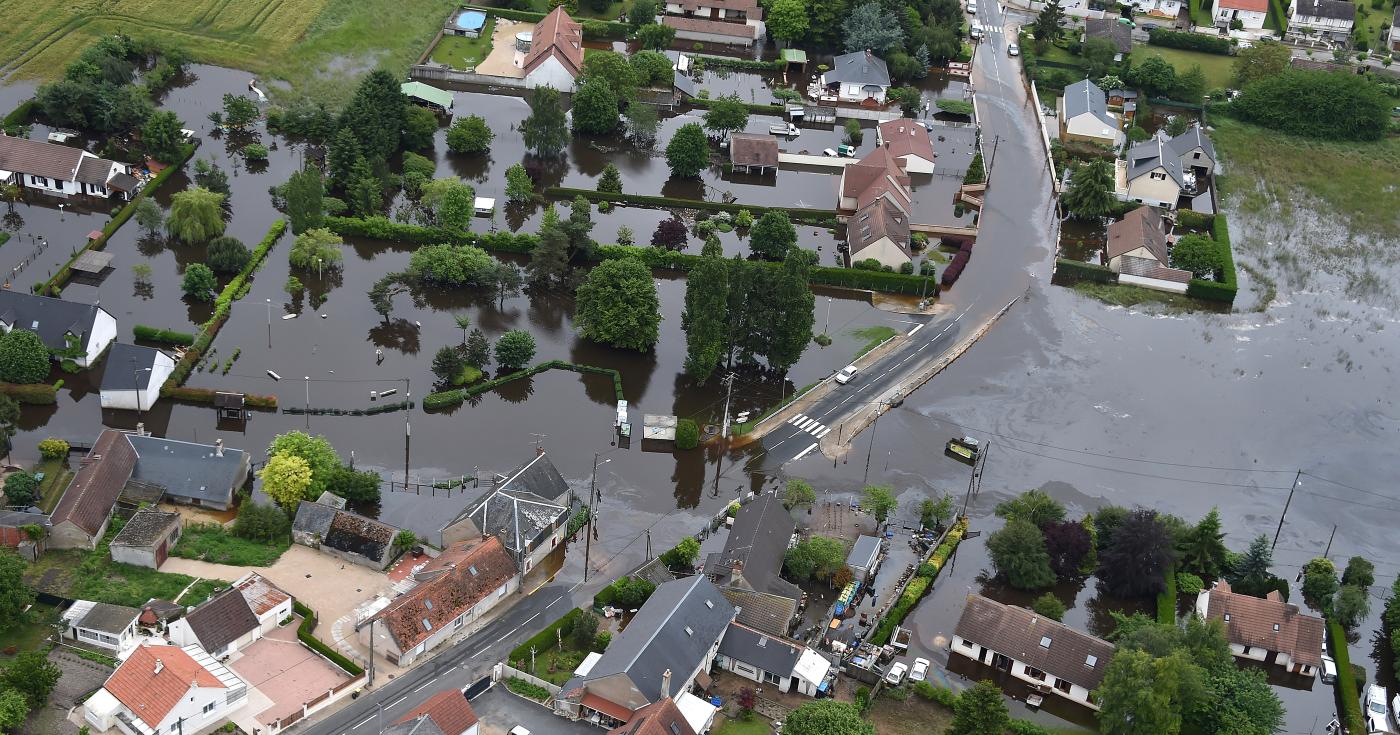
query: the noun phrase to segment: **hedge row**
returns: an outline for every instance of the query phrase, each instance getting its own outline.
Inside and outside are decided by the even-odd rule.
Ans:
[[[1345,631],[1337,621],[1327,617],[1326,622],[1329,641],[1333,650],[1332,654],[1336,664],[1337,676],[1334,687],[1335,695],[1339,702],[1341,720],[1347,732],[1362,733],[1367,732],[1360,708],[1359,699],[1359,688],[1355,681],[1353,669],[1351,664]]]
[[[647,195],[602,192],[589,189],[550,187],[545,190],[546,196],[569,199],[581,196],[592,201],[603,201],[652,207],[690,209],[712,211],[723,211],[735,214],[742,210],[748,210],[755,218],[771,210],[786,211],[795,223],[810,223],[825,227],[824,222],[837,218],[836,210],[780,207],[770,207]]]
[[[572,628],[573,620],[584,612],[581,608],[574,608],[511,651],[509,660],[512,664],[523,661],[528,663],[531,649],[533,646],[537,652],[556,645],[558,640],[556,631]]]
[[[194,343],[196,337],[192,334],[157,328],[137,323],[133,328],[133,335],[136,340],[181,346],[188,346]]]
[[[100,237],[89,241],[81,248],[50,278],[35,288],[35,293],[59,296],[60,290],[67,282],[72,275],[71,267],[85,252],[104,248],[109,238],[128,220],[134,215],[136,206],[140,200],[152,193],[174,174],[182,169],[183,165],[193,156],[198,144],[190,143],[183,146],[181,160],[166,167],[150,181],[102,228]]]
[[[352,676],[358,676],[364,673],[364,669],[312,635],[317,623],[317,618],[315,613],[301,602],[294,599],[293,605],[294,611],[304,618],[297,630],[298,640],[312,650],[320,654],[341,668]]]
[[[1118,274],[1103,266],[1078,261],[1059,258],[1056,262],[1055,273],[1058,278],[1067,278],[1070,282],[1089,281],[1103,283],[1115,283],[1118,279]]]
[[[605,38],[613,38],[624,39],[629,35],[630,29],[627,24],[609,21],[586,19],[576,19],[581,23],[584,39]],[[545,18],[545,14],[536,12],[515,10],[504,8],[488,7],[472,5],[465,5],[463,7],[482,11],[503,18],[526,22],[537,23]]]
[[[56,393],[62,383],[61,379],[57,384],[38,383],[34,384],[17,384],[0,382],[0,393],[9,396],[21,404],[38,405],[50,405],[56,403]]]
[[[162,388],[162,396],[179,401],[214,405],[216,394],[220,392],[213,389],[181,386],[167,386]],[[246,406],[251,408],[275,410],[277,406],[277,397],[272,395],[245,394]]]
[[[698,54],[691,54],[692,58],[704,62],[705,66],[710,66],[753,71],[767,71],[782,72],[785,62],[781,59],[768,61]]]
[[[38,101],[34,98],[30,98],[18,106],[4,117],[3,122],[3,126],[7,128],[14,126],[26,124],[32,116],[34,111],[38,106]]]
[[[1222,264],[1219,281],[1207,281],[1193,278],[1188,284],[1186,295],[1201,299],[1233,305],[1238,289],[1237,274],[1234,262],[1227,219],[1223,213],[1217,213],[1214,218],[1212,229],[1212,237],[1218,245]]]
[[[1231,55],[1232,45],[1229,38],[1188,32],[1181,32],[1158,28],[1149,32],[1149,43],[1153,45],[1220,55]]]
[[[771,104],[745,103],[744,105],[750,113],[765,115],[783,115],[787,112],[785,106],[780,104]],[[709,109],[716,100],[712,99],[696,97],[686,101],[690,106],[703,109]]]
[[[494,389],[512,381],[528,377],[552,369],[560,369],[583,373],[607,374],[613,377],[616,399],[624,400],[620,373],[613,369],[584,365],[558,360],[550,360],[537,365],[463,388],[431,393],[423,399],[423,409],[428,410],[447,408],[459,405],[468,398]]]
[[[932,555],[927,563],[933,570],[933,576],[916,575],[908,584],[895,604],[881,621],[870,640],[873,645],[881,646],[888,642],[896,626],[900,624],[927,592],[966,532],[968,525],[968,519],[962,516],[950,529]]]
[[[1156,612],[1157,622],[1164,625],[1176,625],[1176,607],[1178,592],[1175,565],[1168,567],[1165,575],[1166,587],[1157,597],[1156,604],[1157,608]]]
[[[526,233],[513,233],[505,231],[481,233],[444,228],[425,227],[395,222],[383,217],[356,218],[346,217],[326,217],[325,226],[343,237],[361,237],[369,239],[418,244],[438,244],[471,245],[487,250],[520,254],[529,254],[538,243],[538,235]]]
[[[0,232],[0,245],[4,244],[11,238],[11,233],[7,232]]]

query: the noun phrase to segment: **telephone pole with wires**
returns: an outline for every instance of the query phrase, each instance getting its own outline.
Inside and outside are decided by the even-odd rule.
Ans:
[[[1271,545],[1271,551],[1275,548],[1285,522],[1287,513],[1290,506],[1293,495],[1300,483],[1302,471],[1300,468],[1295,475],[1295,479],[1289,490],[1289,494],[1285,503],[1273,541]]]
[[[731,372],[721,379],[721,383],[726,387],[726,394],[721,436],[725,439],[728,439],[728,434],[730,422],[730,405],[732,394],[733,384],[736,378],[736,374]]]

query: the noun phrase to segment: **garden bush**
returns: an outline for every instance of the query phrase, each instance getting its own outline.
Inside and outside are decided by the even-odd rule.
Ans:
[[[1174,31],[1163,28],[1158,28],[1149,32],[1149,44],[1165,47],[1221,55],[1230,55],[1232,51],[1232,44],[1228,37],[1200,34],[1192,32],[1182,32]]]
[[[699,441],[699,430],[695,421],[688,418],[682,418],[677,421],[675,445],[677,449],[686,450],[697,448]]]
[[[194,335],[177,331],[162,329],[136,323],[133,327],[133,336],[137,340],[180,346],[188,346],[193,344],[195,340]]]
[[[1057,259],[1055,277],[1069,279],[1069,282],[1088,281],[1102,283],[1115,283],[1118,279],[1118,274],[1103,266],[1065,259]]]
[[[585,611],[576,607],[512,650],[508,659],[512,665],[528,663],[531,646],[538,650],[557,645],[557,631],[566,631],[572,629],[573,621]]]
[[[62,460],[66,458],[70,451],[70,446],[68,442],[58,438],[50,437],[38,442],[38,448],[42,458],[46,460]]]

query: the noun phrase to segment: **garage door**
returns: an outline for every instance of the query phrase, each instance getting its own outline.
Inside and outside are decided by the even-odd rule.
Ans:
[[[155,560],[157,568],[161,566],[167,558],[168,554],[167,547],[167,541],[162,540],[156,548],[155,553]]]

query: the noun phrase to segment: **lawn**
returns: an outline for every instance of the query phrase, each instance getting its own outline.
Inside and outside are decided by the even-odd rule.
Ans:
[[[289,540],[278,543],[265,543],[236,537],[217,523],[191,524],[185,528],[179,541],[171,552],[173,556],[235,566],[251,566],[264,567],[273,564],[290,546]]]
[[[869,717],[879,735],[924,735],[944,732],[952,722],[952,713],[942,706],[916,695],[910,695],[903,701],[898,701],[889,697],[882,696],[876,700],[870,712]]]
[[[890,327],[882,325],[875,325],[866,327],[849,330],[847,334],[866,340],[865,344],[859,349],[855,356],[856,359],[868,353],[882,342],[896,335],[896,330]]]
[[[215,590],[227,586],[227,583],[217,580],[201,579],[189,587],[189,589],[174,602],[186,607],[199,605],[208,599]]]
[[[1386,237],[1400,236],[1400,139],[1390,138],[1375,142],[1334,142],[1293,137],[1221,116],[1214,116],[1212,137],[1226,167],[1220,184],[1225,194],[1241,196],[1244,209],[1257,211],[1274,202],[1289,216],[1297,192],[1301,191],[1321,199],[1326,209],[1345,218],[1350,228]]]
[[[622,13],[624,3],[620,0],[613,0],[602,12],[594,11],[589,2],[580,2],[576,13],[571,14],[576,18],[590,18],[606,20],[617,20]],[[547,13],[551,11],[553,7],[549,0],[531,0],[531,8],[534,12]]]
[[[1356,29],[1363,29],[1361,35],[1367,42],[1371,51],[1377,53],[1385,53],[1386,45],[1382,38],[1382,25],[1389,23],[1393,17],[1394,11],[1394,3],[1388,3],[1381,9],[1373,9],[1369,3],[1362,2],[1357,4]]]
[[[1144,304],[1160,304],[1166,307],[1168,311],[1192,311],[1205,308],[1205,303],[1182,294],[1169,293],[1127,284],[1107,284],[1085,281],[1081,281],[1073,285],[1073,290],[1111,305],[1129,307]]]
[[[65,467],[62,460],[44,460],[35,468],[35,472],[43,472],[45,476],[40,485],[40,494],[39,507],[46,513],[51,513],[58,502],[74,474],[72,470]]]
[[[557,646],[552,646],[536,653],[534,675],[553,684],[561,686],[571,678],[575,669],[581,664],[587,653],[574,648],[568,636],[565,636],[565,647],[563,651],[559,650]],[[529,661],[525,660],[526,670],[529,670]]]
[[[152,598],[174,600],[195,578],[182,574],[163,573],[153,569],[113,562],[109,554],[109,543],[124,523],[119,519],[114,519],[106,536],[92,552],[75,549],[49,550],[26,569],[25,578],[27,583],[47,593],[72,599],[84,599],[139,608]]]
[[[490,53],[492,46],[492,35],[495,24],[495,16],[489,16],[478,38],[452,35],[444,35],[432,51],[431,60],[437,63],[446,64],[458,69],[473,68],[484,60]]]
[[[1178,74],[1186,73],[1193,65],[1200,65],[1206,79],[1206,89],[1211,90],[1225,88],[1229,86],[1233,77],[1233,65],[1231,57],[1213,54],[1147,45],[1135,45],[1131,55],[1132,64],[1136,66],[1152,56],[1157,56],[1172,64]]]
[[[463,386],[478,381],[483,377],[483,373],[480,369],[470,365],[464,365],[460,374],[452,381],[452,385],[457,386]]]
[[[36,603],[15,624],[0,631],[0,661],[5,660],[15,653],[37,650],[48,635],[55,632],[54,624],[59,620],[56,608],[40,603]]]
[[[771,721],[756,715],[748,721],[723,717],[723,722],[712,731],[714,735],[768,735],[771,731]]]
[[[1080,67],[1084,65],[1084,58],[1073,54],[1065,48],[1055,44],[1051,44],[1047,49],[1045,53],[1038,55],[1040,59],[1056,62],[1070,64]]]

